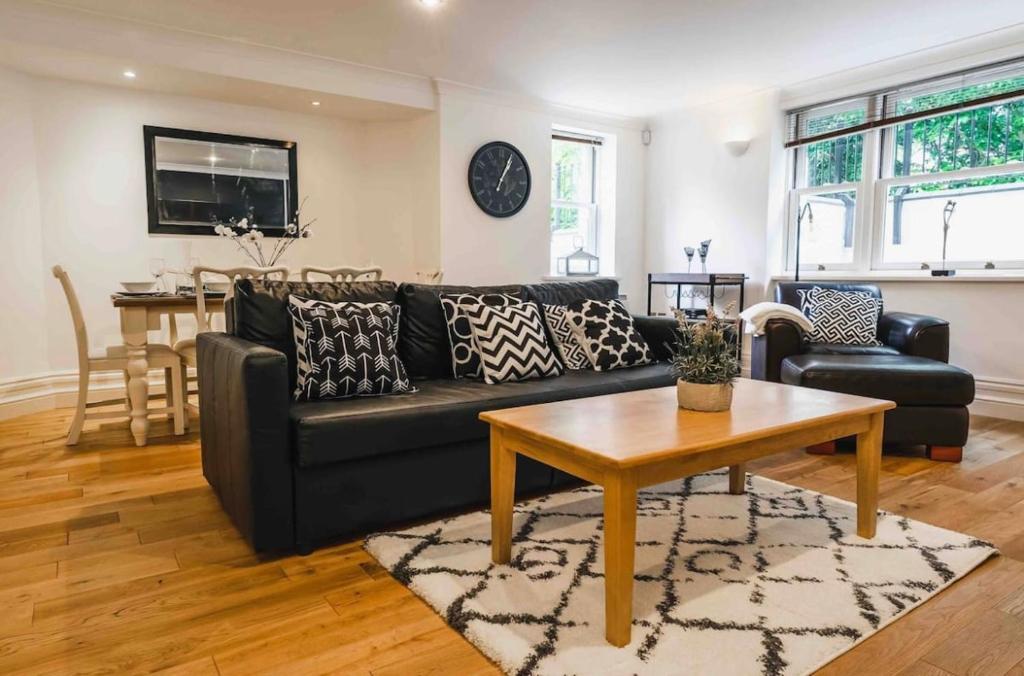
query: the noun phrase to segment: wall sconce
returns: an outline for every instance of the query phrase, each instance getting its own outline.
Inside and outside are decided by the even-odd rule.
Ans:
[[[735,157],[739,157],[745,154],[749,148],[751,141],[749,140],[733,140],[725,142],[725,147],[730,154]]]

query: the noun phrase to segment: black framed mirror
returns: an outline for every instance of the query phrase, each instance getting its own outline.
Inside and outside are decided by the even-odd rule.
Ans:
[[[297,144],[293,142],[151,126],[144,126],[145,161],[148,210],[148,230],[150,234],[213,235],[215,224],[246,218],[259,225],[265,236],[282,236],[286,227],[294,218],[298,203],[297,172]]]

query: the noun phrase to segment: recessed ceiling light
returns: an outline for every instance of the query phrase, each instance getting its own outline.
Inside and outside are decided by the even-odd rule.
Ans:
[[[425,7],[430,8],[435,8],[443,4],[443,0],[419,0],[421,4]]]
[[[311,102],[313,106],[320,106],[321,104],[321,102],[319,101],[315,101],[315,100]]]
[[[125,70],[123,73],[123,77],[127,79],[135,79],[137,74],[133,71],[129,70]]]

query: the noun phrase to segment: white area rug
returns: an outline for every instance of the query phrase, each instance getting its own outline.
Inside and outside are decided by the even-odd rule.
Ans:
[[[748,475],[746,496],[728,495],[726,474],[717,472],[643,490],[639,498],[632,643],[621,650],[605,643],[601,488],[588,487],[516,505],[511,565],[491,564],[489,513],[481,511],[403,531],[369,536],[365,547],[378,561],[509,674],[805,674],[823,665],[928,599],[997,552],[988,542],[886,513],[880,513],[877,536],[871,541],[856,537],[854,504],[766,479]]]

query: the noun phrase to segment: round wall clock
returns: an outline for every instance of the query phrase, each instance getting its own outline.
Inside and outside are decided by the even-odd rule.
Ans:
[[[527,163],[521,152],[511,144],[499,141],[486,143],[476,151],[470,163],[468,174],[469,189],[474,200],[481,210],[493,217],[504,218],[518,213],[525,205],[530,195],[531,183],[531,174]]]

